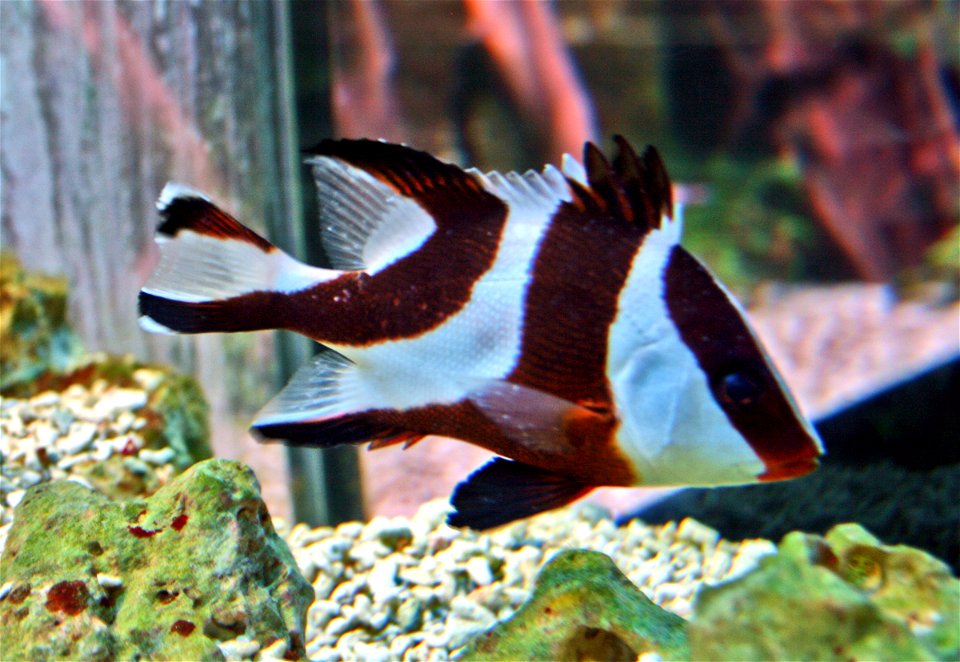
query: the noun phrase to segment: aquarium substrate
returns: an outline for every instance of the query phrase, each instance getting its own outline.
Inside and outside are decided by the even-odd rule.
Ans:
[[[447,660],[474,637],[509,617],[530,597],[537,571],[560,549],[590,548],[608,554],[625,574],[657,604],[685,618],[690,616],[692,602],[700,586],[728,580],[755,567],[759,558],[777,551],[772,541],[727,542],[715,531],[691,519],[651,527],[636,520],[617,528],[606,511],[588,503],[560,509],[483,534],[451,528],[444,523],[450,505],[440,500],[424,504],[414,517],[374,518],[368,523],[350,522],[334,527],[288,526],[278,519],[273,522],[290,547],[303,575],[313,584],[316,597],[308,612],[306,653],[313,660]],[[100,380],[89,388],[76,383],[62,392],[48,391],[27,399],[4,398],[0,407],[0,551],[12,522],[14,509],[27,488],[44,481],[66,479],[91,484],[74,469],[120,455],[124,469],[135,474],[152,474],[162,485],[174,474],[172,449],[147,449],[140,433],[147,421],[140,415],[157,376],[147,369],[133,374],[141,388],[116,388]],[[286,652],[282,639],[268,648],[242,637],[219,644],[227,659],[280,658]]]

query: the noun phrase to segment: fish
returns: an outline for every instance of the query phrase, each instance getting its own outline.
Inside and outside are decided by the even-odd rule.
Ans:
[[[316,448],[368,443],[371,450],[401,444],[406,448],[429,435],[460,439],[496,454],[454,488],[448,524],[485,530],[569,504],[599,486],[721,486],[791,479],[815,470],[824,449],[732,294],[681,244],[682,204],[674,201],[671,180],[656,148],[648,147],[638,154],[626,139],[616,135],[612,162],[594,143],[586,142],[581,160],[565,155],[560,166],[505,174],[463,168],[407,146],[369,139],[326,139],[305,152],[317,186],[327,268],[301,262],[240,222],[202,192],[170,182],[159,196],[158,264],[139,293],[140,324],[147,331],[184,334],[289,329],[320,343],[322,348],[257,415],[251,427],[257,438]]]

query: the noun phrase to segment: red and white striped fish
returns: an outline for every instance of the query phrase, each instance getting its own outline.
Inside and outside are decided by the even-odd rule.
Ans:
[[[160,196],[159,265],[140,294],[141,323],[149,331],[186,333],[292,329],[326,346],[260,413],[253,426],[261,436],[319,448],[370,441],[373,448],[436,434],[465,440],[501,455],[478,470],[455,489],[450,524],[485,529],[566,504],[598,486],[721,485],[792,478],[815,469],[822,447],[814,429],[800,413],[732,295],[680,244],[680,208],[673,206],[670,181],[658,153],[650,147],[640,156],[619,136],[612,165],[592,143],[585,146],[583,165],[568,157],[561,171],[549,165],[539,172],[500,174],[465,170],[408,147],[369,140],[324,141],[310,151],[325,231],[323,238],[333,269],[312,267],[295,260],[192,189],[170,183]]]

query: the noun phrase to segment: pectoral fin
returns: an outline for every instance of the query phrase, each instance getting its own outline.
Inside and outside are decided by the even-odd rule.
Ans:
[[[465,526],[479,530],[488,529],[565,505],[584,495],[595,487],[526,464],[501,458],[495,458],[470,475],[467,480],[458,484],[450,501],[456,510],[448,516],[447,522],[452,526]]]

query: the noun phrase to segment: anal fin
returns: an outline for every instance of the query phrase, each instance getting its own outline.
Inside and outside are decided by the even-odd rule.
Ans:
[[[448,516],[448,524],[452,526],[465,526],[478,530],[484,530],[499,526],[568,504],[589,492],[594,487],[527,464],[501,458],[495,458],[470,475],[467,480],[458,484],[451,499],[455,511]]]
[[[254,433],[261,438],[281,440],[291,445],[328,448],[339,445],[371,442],[371,449],[398,443],[413,444],[423,435],[398,428],[385,420],[384,412],[364,389],[364,377],[354,363],[333,351],[325,350],[318,354],[297,372],[287,385],[258,415],[253,426]]]

